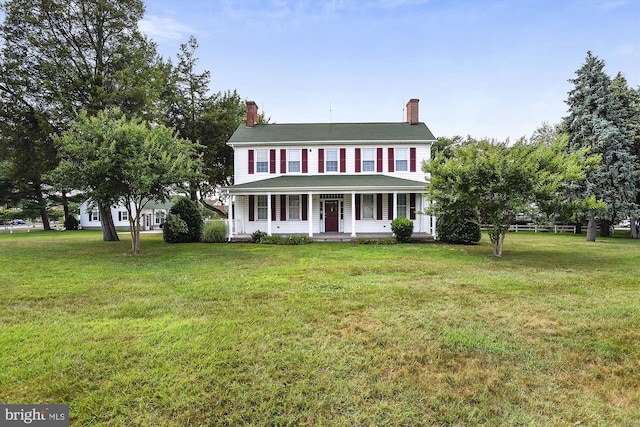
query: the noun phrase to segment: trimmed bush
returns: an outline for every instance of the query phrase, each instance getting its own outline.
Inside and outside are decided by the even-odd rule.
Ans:
[[[477,244],[481,238],[481,232],[479,223],[469,219],[472,218],[471,213],[461,214],[449,214],[438,218],[436,230],[438,240],[448,243],[459,244]]]
[[[188,228],[187,236],[188,235],[186,242],[198,242],[201,240],[203,225],[202,215],[196,203],[186,197],[182,197],[177,199],[171,208],[170,213],[178,216],[185,222]]]
[[[169,214],[166,218],[165,222],[163,226],[163,238],[166,243],[185,243],[190,242],[190,235],[188,226],[186,222],[179,216]]]
[[[78,220],[72,215],[70,215],[65,218],[64,222],[64,226],[65,230],[78,230],[79,225]]]
[[[405,217],[397,217],[392,221],[391,226],[392,231],[398,243],[405,243],[409,242],[413,232],[414,222]]]
[[[262,239],[268,236],[269,235],[265,232],[258,230],[251,234],[252,240],[255,243],[262,243]]]
[[[222,221],[213,221],[205,223],[203,231],[202,241],[206,243],[222,243],[226,241],[227,233],[227,229],[226,224]]]

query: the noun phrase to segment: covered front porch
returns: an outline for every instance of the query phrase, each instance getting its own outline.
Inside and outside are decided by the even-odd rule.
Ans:
[[[367,235],[391,236],[391,223],[394,218],[404,216],[414,221],[414,233],[434,236],[435,219],[425,213],[429,203],[422,194],[426,183],[380,175],[363,175],[351,176],[338,175],[334,176],[283,176],[226,188],[229,194],[229,240],[235,240],[259,230],[271,235],[288,235],[303,234],[314,240],[351,241]]]

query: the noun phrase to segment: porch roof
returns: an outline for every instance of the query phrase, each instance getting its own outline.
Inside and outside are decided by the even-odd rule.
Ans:
[[[287,175],[226,187],[233,194],[251,194],[272,192],[276,193],[311,192],[319,193],[348,192],[391,192],[395,191],[420,192],[425,190],[426,181],[415,181],[378,174],[372,175],[363,174],[353,175],[341,175]]]

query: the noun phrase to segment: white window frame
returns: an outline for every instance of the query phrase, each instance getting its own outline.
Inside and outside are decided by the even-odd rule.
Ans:
[[[300,211],[301,207],[300,199],[301,199],[300,195],[288,195],[288,220],[301,220],[301,215]]]
[[[339,172],[339,157],[338,150],[330,149],[325,150],[325,172]]]
[[[257,195],[256,199],[256,203],[257,215],[256,213],[257,220],[268,220],[268,195]]]
[[[371,148],[362,149],[362,172],[375,172],[376,168],[375,169],[376,157],[376,150]]]
[[[89,221],[100,221],[100,217],[98,209],[92,209],[89,215]]]
[[[298,150],[287,150],[287,171],[290,173],[301,173],[301,152],[298,148]]]
[[[375,199],[374,194],[362,194],[362,219],[369,220],[375,219],[375,205],[374,207]]]
[[[256,173],[269,173],[269,150],[256,150],[256,168],[255,166]]]
[[[406,148],[395,148],[395,171],[399,171],[401,172],[409,170],[409,150]]]
[[[397,216],[400,217],[404,217],[408,218],[407,211],[407,194],[401,193],[403,194],[397,194]]]
[[[128,211],[124,210],[122,211],[121,212],[121,221],[127,221],[129,220],[128,215]]]

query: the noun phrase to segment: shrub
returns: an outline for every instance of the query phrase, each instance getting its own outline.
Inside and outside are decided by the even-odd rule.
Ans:
[[[436,229],[438,240],[449,243],[458,244],[477,244],[481,238],[481,232],[479,223],[471,219],[474,216],[469,212],[448,214],[438,218]]]
[[[64,228],[67,230],[78,230],[78,228],[79,224],[77,219],[72,215],[70,215],[65,218],[64,223]]]
[[[202,241],[208,243],[222,243],[226,241],[227,234],[227,230],[226,225],[223,221],[212,221],[205,224],[203,230]]]
[[[398,243],[405,243],[409,242],[413,232],[414,225],[412,221],[405,217],[397,217],[392,221],[391,226],[392,231]]]
[[[180,216],[171,214],[166,217],[165,222],[163,226],[163,238],[166,243],[185,243],[190,242],[190,238],[189,229],[187,224]]]
[[[182,197],[177,199],[177,200],[171,208],[169,213],[179,216],[186,224],[188,229],[186,242],[196,242],[200,241],[202,235],[203,223],[201,212],[195,202],[186,197]]]
[[[268,236],[266,233],[259,230],[251,234],[254,243],[270,244],[279,245],[299,245],[312,243],[308,236],[301,235],[283,236],[276,235]]]
[[[254,232],[253,232],[251,236],[252,236],[252,241],[255,243],[262,243],[262,240],[267,237],[268,237],[268,234],[265,232],[258,230]]]

